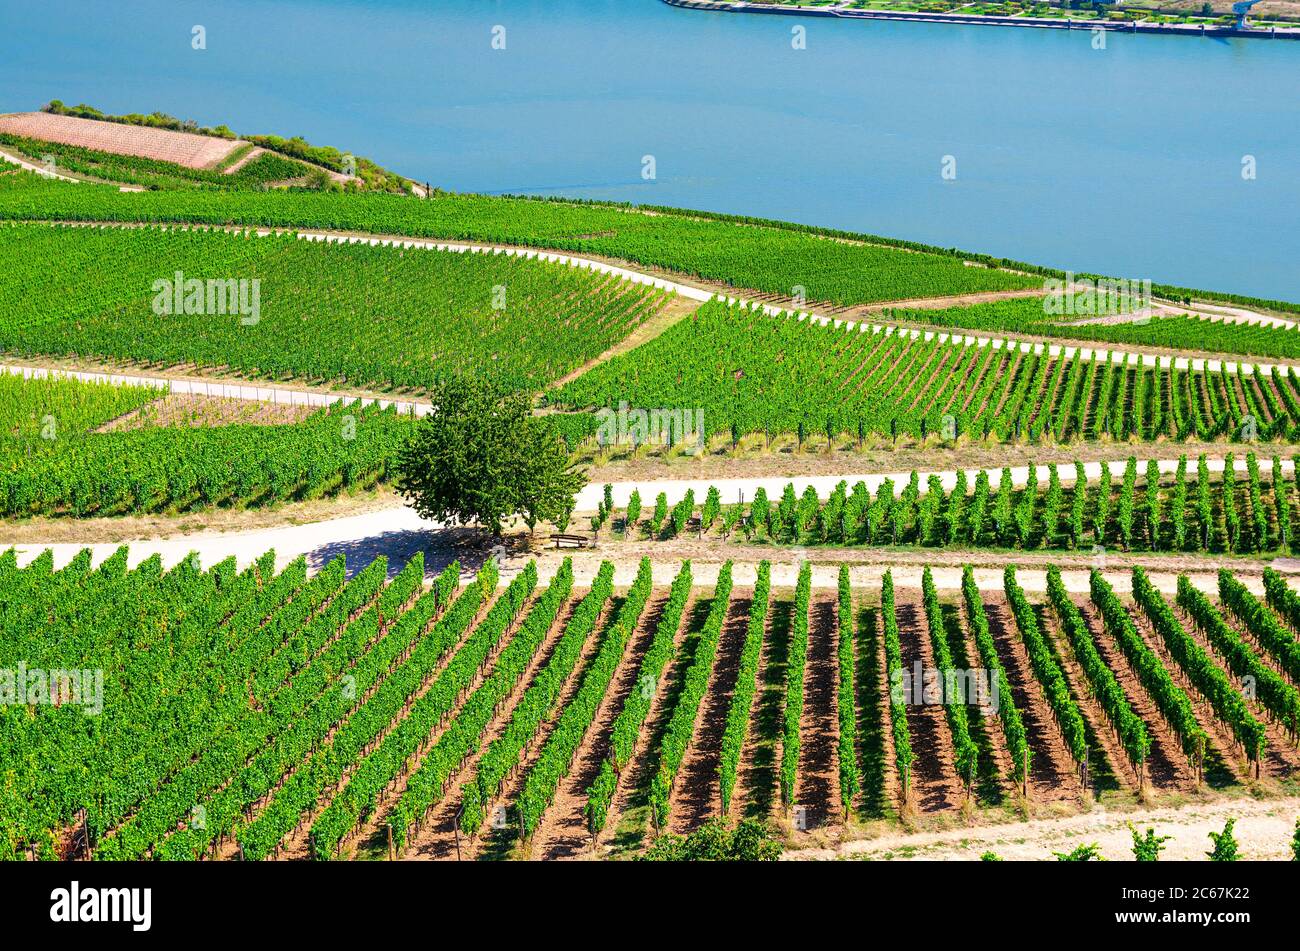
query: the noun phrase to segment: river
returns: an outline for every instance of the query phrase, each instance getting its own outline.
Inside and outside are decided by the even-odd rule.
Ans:
[[[414,178],[459,191],[559,194],[745,213],[900,237],[1063,267],[1300,301],[1300,42],[1108,35],[1098,50],[1089,32],[716,14],[671,8],[655,0],[125,0],[113,3],[55,0],[24,4],[0,4],[0,111],[25,111],[54,98],[115,112],[159,110],[244,132],[274,132],[350,149]],[[193,27],[203,26],[206,49],[193,49]],[[793,28],[806,29],[806,48],[794,49]]]

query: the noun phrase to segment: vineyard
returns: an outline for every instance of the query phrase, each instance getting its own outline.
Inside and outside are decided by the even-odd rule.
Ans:
[[[1007,300],[939,310],[892,308],[888,317],[903,322],[986,333],[1008,332],[1039,337],[1081,341],[1093,341],[1109,345],[1150,347],[1181,351],[1244,355],[1268,359],[1294,360],[1300,357],[1300,326],[1285,327],[1232,322],[1188,315],[1154,316],[1144,320],[1129,319],[1113,322],[1090,318],[1051,316],[1045,313],[1044,302],[1037,298],[1017,298]]]
[[[850,487],[844,479],[823,499],[811,484],[800,494],[790,482],[776,498],[759,485],[748,502],[723,503],[719,489],[711,486],[700,506],[691,492],[673,506],[662,492],[653,512],[643,512],[639,489],[621,511],[607,506],[592,524],[598,530],[607,520],[624,539],[670,539],[686,535],[685,526],[695,519],[695,537],[783,545],[891,546],[1067,550],[1116,549],[1125,551],[1290,554],[1297,550],[1293,527],[1300,518],[1300,458],[1293,458],[1289,475],[1277,455],[1263,469],[1253,452],[1246,455],[1243,474],[1231,452],[1214,475],[1204,454],[1191,463],[1182,455],[1173,474],[1163,473],[1155,460],[1099,464],[1100,475],[1091,481],[1082,462],[1064,468],[1049,464],[1046,484],[1039,484],[1038,466],[1029,465],[1026,484],[1016,484],[1011,469],[957,472],[947,487],[940,475],[916,473],[897,485],[890,477],[873,478],[875,492],[862,479]]]
[[[215,506],[252,507],[317,497],[367,487],[385,478],[391,460],[414,426],[413,418],[377,408],[337,404],[297,422],[280,425],[235,424],[211,426],[149,425],[110,431],[98,431],[104,424],[138,410],[164,394],[148,388],[0,375],[0,514],[5,517],[52,516],[94,516],[187,511]]]
[[[107,189],[84,189],[72,184],[19,179],[0,190],[0,219],[179,222],[315,228],[518,244],[612,256],[745,288],[788,296],[803,287],[808,300],[852,304],[1035,286],[1039,280],[987,267],[967,267],[959,257],[935,250],[908,250],[876,244],[847,244],[788,229],[743,227],[724,221],[673,215],[648,216],[618,207],[470,196],[443,196],[423,203],[398,196],[169,191],[121,196]]]
[[[0,707],[1,848],[8,858],[184,858],[501,857],[513,853],[549,858],[639,851],[664,831],[687,832],[714,816],[765,817],[795,830],[968,809],[1030,809],[1288,782],[1300,767],[1297,625],[1300,601],[1284,577],[1265,569],[1262,590],[1224,570],[1209,593],[1178,577],[1176,596],[1163,594],[1139,568],[1130,577],[1092,572],[1091,594],[1071,595],[1051,568],[1044,601],[1033,602],[1010,566],[999,590],[982,590],[966,568],[961,591],[938,589],[926,569],[919,589],[898,588],[888,571],[817,588],[805,563],[793,588],[772,588],[764,561],[752,586],[733,585],[730,563],[701,589],[688,562],[662,587],[644,560],[630,588],[615,589],[608,561],[581,587],[568,559],[544,580],[532,561],[505,578],[493,560],[471,573],[455,562],[430,577],[420,555],[393,573],[384,559],[348,567],[341,555],[312,575],[301,558],[277,570],[273,552],[238,571],[233,559],[206,568],[190,558],[165,571],[155,555],[131,567],[125,547],[95,566],[87,551],[56,571],[48,551],[20,568],[12,550],[0,556],[0,670],[25,673],[20,700]],[[1248,674],[1260,687],[1245,697],[1232,684]],[[1132,581],[1132,599],[1115,594],[1118,580]],[[50,622],[70,634],[46,638]]]
[[[516,388],[536,389],[604,351],[655,312],[664,299],[650,290],[586,271],[521,258],[305,242],[286,235],[259,238],[226,232],[24,226],[0,227],[0,298],[8,304],[0,324],[0,349],[17,356],[41,354],[130,360],[149,365],[232,371],[259,378],[295,378],[357,386],[418,389],[445,375],[472,369]],[[158,314],[159,281],[187,280],[248,283],[218,299],[205,286]],[[257,284],[257,313],[250,307],[254,280]]]
[[[271,183],[305,178],[311,169],[301,163],[269,152],[262,152],[229,174],[219,170],[192,167],[133,155],[125,155],[0,132],[0,147],[6,147],[41,166],[51,157],[59,174],[70,174],[148,188],[230,190],[263,188]]]
[[[634,407],[688,407],[702,413],[704,436],[725,435],[734,441],[747,433],[791,434],[862,440],[866,435],[951,440],[962,438],[1035,443],[1093,440],[1212,439],[1222,437],[1293,439],[1300,424],[1300,380],[1293,369],[1272,368],[1269,373],[1176,368],[1170,358],[1148,367],[1129,354],[1124,363],[1081,357],[1054,357],[1023,348],[954,343],[902,333],[811,323],[791,317],[767,318],[745,307],[708,303],[653,340],[597,366],[550,395],[556,405],[571,409]],[[571,438],[596,431],[596,422],[571,424]]]

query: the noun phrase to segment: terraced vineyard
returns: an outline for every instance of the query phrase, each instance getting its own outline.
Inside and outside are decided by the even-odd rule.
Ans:
[[[606,511],[625,539],[675,539],[688,519],[699,518],[698,536],[770,545],[893,546],[1062,550],[1115,549],[1152,552],[1293,553],[1300,500],[1300,457],[1292,459],[1289,473],[1278,455],[1262,466],[1254,453],[1246,453],[1244,473],[1238,471],[1238,457],[1229,452],[1212,476],[1208,458],[1179,457],[1173,473],[1162,472],[1156,460],[1099,463],[1099,475],[1091,478],[1080,461],[1070,466],[1048,465],[1046,483],[1039,483],[1038,466],[1030,465],[1025,485],[1015,484],[1011,469],[977,471],[973,479],[962,469],[948,485],[940,476],[914,473],[900,485],[889,477],[873,477],[874,489],[861,479],[851,487],[843,480],[823,499],[811,484],[798,494],[792,481],[774,498],[760,484],[749,501],[722,505],[719,489],[710,487],[703,505],[696,505],[693,492],[673,506],[677,521],[644,514],[632,502],[619,513],[611,507]]]
[[[0,228],[0,299],[6,303],[0,322],[0,349],[13,356],[49,355],[128,360],[154,366],[233,371],[256,378],[294,378],[364,387],[419,389],[445,375],[472,370],[518,389],[537,389],[603,352],[656,312],[664,298],[656,292],[590,272],[514,257],[391,249],[359,244],[317,244],[285,236],[253,237],[222,232],[148,229],[98,229],[25,225]],[[169,294],[165,286],[178,280],[202,282]],[[215,296],[208,282],[242,282]]]
[[[814,324],[790,317],[768,318],[747,309],[714,302],[703,307],[650,342],[606,362],[567,384],[551,397],[555,404],[568,408],[681,407],[699,411],[704,437],[763,433],[852,440],[870,436],[1064,443],[1101,439],[1138,440],[1234,437],[1293,439],[1300,424],[1300,380],[1293,369],[1272,369],[1266,374],[1176,368],[1168,357],[1157,366],[1144,366],[1131,354],[1124,363],[1034,353],[1020,347],[975,346],[899,333]],[[576,431],[596,432],[594,417]]]
[[[153,389],[65,380],[27,380],[3,373],[0,386],[0,517],[94,516],[187,511],[215,506],[250,507],[322,496],[367,487],[385,479],[392,458],[415,424],[413,418],[377,408],[335,404],[298,422],[275,425],[240,423],[213,426],[151,425],[102,431],[103,425],[144,408],[165,394]]]
[[[0,555],[0,670],[25,662],[24,701],[0,707],[1,851],[6,858],[331,858],[391,853],[414,857],[564,856],[637,850],[660,829],[691,830],[721,809],[815,828],[898,814],[1065,805],[1290,781],[1297,772],[1296,596],[1284,578],[1265,569],[1264,583],[1222,572],[1217,595],[1179,578],[1174,599],[1133,571],[1134,603],[1114,592],[1124,575],[1092,573],[1092,597],[1068,594],[1055,570],[1047,575],[1047,604],[1036,604],[1009,567],[1003,591],[980,590],[967,568],[962,591],[901,587],[877,573],[818,588],[805,564],[795,588],[742,587],[724,564],[714,587],[694,588],[686,565],[669,587],[657,587],[647,560],[629,589],[614,590],[610,563],[582,590],[567,559],[548,580],[530,562],[506,581],[492,560],[472,574],[453,562],[429,582],[420,556],[391,576],[382,557],[348,575],[342,555],[311,576],[301,558],[276,571],[274,552],[239,571],[232,559],[204,570],[191,558],[166,571],[154,556],[131,568],[125,547],[97,566],[86,552],[56,571],[48,552],[20,568],[12,551]],[[946,682],[941,705],[915,677],[915,664],[971,673]],[[1245,698],[1227,683],[1247,670],[1260,681],[1258,695]],[[68,637],[47,638],[51,619]]]
[[[1045,313],[1043,301],[1034,296],[939,310],[891,309],[890,319],[940,327],[987,333],[1008,332],[1039,337],[1083,341],[1122,346],[1139,346],[1183,351],[1246,355],[1260,358],[1294,360],[1300,357],[1300,324],[1288,327],[1263,325],[1257,322],[1231,322],[1187,315],[1154,316],[1144,320],[1127,319],[1118,321],[1079,316],[1050,316]]]

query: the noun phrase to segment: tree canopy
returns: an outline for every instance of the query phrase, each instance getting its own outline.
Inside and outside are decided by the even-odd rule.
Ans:
[[[532,416],[528,394],[503,392],[491,384],[466,377],[453,377],[438,384],[431,395],[435,410],[421,422],[397,458],[397,484],[402,494],[422,517],[453,525],[478,524],[500,535],[504,521],[520,515],[531,527],[540,521],[565,520],[572,509],[574,496],[585,483],[585,476],[571,466],[562,440],[539,418]]]

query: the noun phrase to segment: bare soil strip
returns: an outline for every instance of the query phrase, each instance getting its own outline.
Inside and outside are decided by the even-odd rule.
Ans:
[[[837,683],[839,674],[837,650],[837,601],[835,593],[827,591],[815,599],[811,607],[809,641],[806,667],[804,712],[801,724],[800,756],[794,801],[804,808],[805,827],[810,830],[826,824],[843,821],[843,813],[839,784]]]
[[[1083,794],[1074,763],[1034,676],[1027,653],[1003,594],[989,594],[984,599],[990,629],[1012,688],[1015,701],[1022,713],[1032,753],[1029,782],[1029,797],[1032,802],[1081,801]]]
[[[690,832],[709,819],[721,816],[720,761],[721,740],[736,682],[752,598],[752,591],[733,590],[727,616],[723,625],[708,689],[697,716],[692,741],[680,768],[679,777],[672,794],[670,826],[673,832],[679,834]]]

